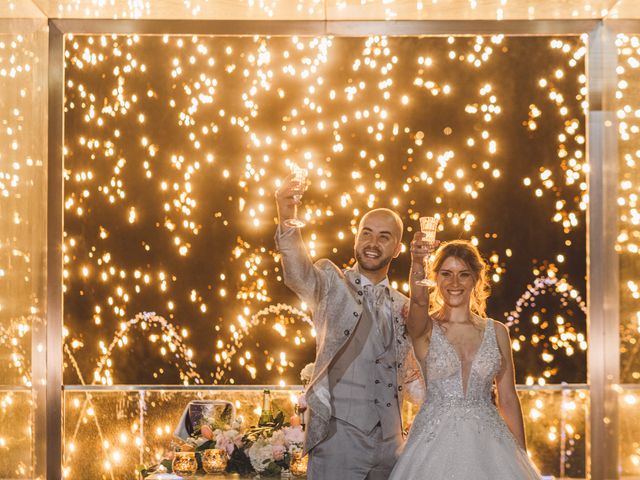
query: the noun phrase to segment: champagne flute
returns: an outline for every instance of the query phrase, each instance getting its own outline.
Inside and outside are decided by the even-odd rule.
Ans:
[[[420,229],[423,235],[423,241],[427,242],[431,244],[435,243],[438,224],[438,219],[435,217],[419,217]],[[428,278],[429,272],[429,256],[425,256],[425,278],[417,282],[418,285],[430,287],[434,287],[436,283]]]
[[[303,191],[307,181],[308,173],[306,169],[300,167],[294,163],[293,163],[291,167],[291,171],[293,174],[293,182],[297,184],[297,188]],[[305,222],[297,218],[297,205],[294,213],[294,217],[289,219],[284,220],[283,224],[288,227],[297,228],[303,228],[306,224]],[[302,195],[301,193],[293,196],[296,202],[300,201]]]

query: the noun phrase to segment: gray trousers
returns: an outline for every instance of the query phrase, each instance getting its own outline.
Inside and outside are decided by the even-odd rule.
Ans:
[[[354,426],[344,421],[332,417],[329,426],[329,433],[326,438],[312,449],[309,453],[309,460],[307,472],[307,480],[387,480],[399,455],[402,444],[401,434],[385,439],[382,438],[382,430],[379,424],[368,434],[361,431]]]

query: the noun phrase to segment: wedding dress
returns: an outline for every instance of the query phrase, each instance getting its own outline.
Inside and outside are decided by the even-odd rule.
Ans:
[[[489,319],[486,324],[480,346],[470,365],[466,387],[463,383],[462,363],[458,354],[438,324],[434,322],[428,355],[420,364],[427,386],[426,399],[415,418],[405,447],[391,475],[390,480],[519,480],[540,479],[540,475],[524,450],[519,447],[491,399],[493,381],[501,366],[501,356],[496,337],[494,321]]]

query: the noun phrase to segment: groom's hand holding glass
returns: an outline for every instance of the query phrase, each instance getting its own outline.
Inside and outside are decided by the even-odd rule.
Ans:
[[[306,177],[304,182],[301,182],[299,177],[294,173],[290,173],[283,181],[281,185],[275,193],[277,206],[278,222],[283,228],[299,228],[305,224],[297,220],[297,208],[302,202],[302,196],[306,188]],[[300,222],[301,225],[292,223],[294,221]]]

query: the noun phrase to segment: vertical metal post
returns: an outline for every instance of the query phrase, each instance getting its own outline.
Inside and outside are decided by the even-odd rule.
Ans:
[[[139,400],[139,434],[141,441],[139,448],[139,462],[141,465],[144,464],[145,438],[145,429],[144,425],[146,417],[146,411],[145,390],[138,390]]]
[[[560,464],[559,469],[560,477],[565,478],[567,457],[566,452],[567,434],[566,430],[567,418],[567,412],[565,406],[569,397],[569,391],[565,389],[561,389],[561,394],[562,402],[561,400],[560,421]]]
[[[32,427],[31,432],[32,444],[31,457],[32,479],[41,480],[46,479],[47,436],[46,438],[47,406],[46,387],[47,383],[46,330],[46,306],[32,312],[31,363],[31,417]],[[30,36],[33,43],[33,51],[41,61],[34,63],[33,97],[45,102],[47,98],[48,66],[48,30],[46,18],[40,18],[24,22],[31,22],[20,33]],[[34,254],[32,258],[33,275],[38,278],[36,296],[40,305],[46,305],[46,246],[39,243],[42,238],[46,238],[46,219],[39,215],[35,215],[32,219],[33,230],[32,249]],[[40,118],[33,118],[29,130],[37,149],[34,153],[46,166],[47,144],[46,104],[36,107]],[[41,171],[33,192],[28,194],[30,201],[37,205],[36,212],[40,212],[42,208],[46,208],[46,188],[47,176],[45,166]]]
[[[588,233],[587,249],[588,255],[588,378],[590,389],[590,407],[587,440],[587,477],[596,480],[618,479],[618,411],[616,386],[619,382],[619,284],[618,258],[614,248],[617,234],[617,124],[613,105],[616,77],[616,57],[615,36],[602,22],[589,36],[588,74],[590,107],[588,120],[589,190]]]
[[[50,21],[49,26],[49,49],[48,146],[47,239],[47,318],[46,329],[47,335],[46,344],[47,372],[46,391],[47,409],[46,430],[47,448],[46,467],[48,480],[58,480],[62,478],[62,443],[63,435],[62,370],[63,360],[62,337],[63,319],[62,315],[63,301],[62,285],[63,277],[62,243],[63,239],[63,90],[64,40],[63,33]]]

